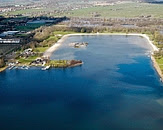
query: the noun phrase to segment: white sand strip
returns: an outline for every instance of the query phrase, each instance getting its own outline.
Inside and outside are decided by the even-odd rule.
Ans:
[[[68,36],[69,35],[65,35],[59,40],[58,41],[58,42],[53,45],[44,52],[43,57],[49,57],[50,59],[50,57],[54,51],[58,49],[58,47],[63,43],[61,42],[65,42],[64,41]]]

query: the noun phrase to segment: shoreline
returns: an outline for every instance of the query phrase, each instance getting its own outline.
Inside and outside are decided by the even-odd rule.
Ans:
[[[6,66],[2,68],[0,68],[0,72],[2,72],[6,70],[7,68],[7,66]]]
[[[65,40],[68,36],[70,34],[62,36],[62,38],[58,40],[58,42],[54,44],[44,52],[43,57],[47,57],[50,58],[53,52],[58,49],[58,48]]]
[[[151,56],[151,59],[154,67],[160,78],[160,81],[163,82],[163,74],[159,66],[159,65],[154,57],[155,56]]]
[[[91,36],[98,35],[122,35],[126,36],[124,35],[129,36],[140,36],[146,39],[150,46],[152,47],[153,51],[151,53],[151,60],[153,64],[153,66],[160,77],[160,78],[163,83],[163,74],[158,64],[153,56],[152,56],[154,51],[159,51],[159,47],[158,49],[157,46],[154,45],[150,39],[147,34],[133,33],[127,33],[129,34],[123,33],[76,33],[72,34],[69,34],[65,35],[56,43],[47,50],[45,52],[43,55],[45,57],[51,57],[51,56],[55,50],[59,49],[58,48],[65,40],[67,38],[70,36],[84,36],[89,35],[89,36],[93,35]]]

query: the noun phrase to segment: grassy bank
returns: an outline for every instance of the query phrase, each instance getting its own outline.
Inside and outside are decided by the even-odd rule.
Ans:
[[[34,50],[34,52],[44,53],[49,47],[36,47]]]
[[[68,65],[68,61],[66,60],[50,60],[52,61],[48,61],[50,62],[45,65],[49,65],[53,67],[60,68],[67,67]]]
[[[154,57],[156,60],[156,61],[158,64],[163,74],[163,56],[159,57],[154,56]]]
[[[49,63],[45,64],[48,65],[52,66],[50,67],[61,68],[73,67],[81,65],[84,63],[80,60],[50,60]]]
[[[20,61],[18,62],[22,65],[28,65],[37,58],[39,57],[37,56],[31,56],[27,58],[18,58],[15,60]]]

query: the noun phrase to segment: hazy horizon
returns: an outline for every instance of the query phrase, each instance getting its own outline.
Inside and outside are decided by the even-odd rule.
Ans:
[[[136,1],[134,2],[138,1],[151,2],[163,2],[163,0],[82,0],[86,2],[89,1],[105,1],[109,2],[118,1]],[[10,2],[23,1],[29,2],[40,1],[65,1],[63,0],[0,0],[0,2]],[[67,2],[72,1],[82,1],[80,0],[67,0]]]

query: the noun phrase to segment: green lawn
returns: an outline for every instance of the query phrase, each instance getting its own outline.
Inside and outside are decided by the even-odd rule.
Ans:
[[[54,41],[54,42],[58,41],[58,38],[55,36],[51,36],[46,40],[49,41]]]
[[[36,59],[38,56],[32,56],[25,59],[26,58],[18,58],[17,60],[22,64],[28,64]]]
[[[51,41],[55,43],[56,42],[63,36],[67,34],[72,34],[76,32],[67,31],[63,32],[65,31],[54,31],[53,34],[54,35],[52,35],[48,38],[46,40],[47,42]]]
[[[50,47],[38,47],[33,50],[36,52],[44,53],[44,52]]]
[[[156,58],[156,60],[158,63],[159,64],[163,64],[163,57],[161,58]]]
[[[159,58],[155,58],[157,63],[158,63],[161,70],[163,71],[163,57],[161,58],[157,59]]]

